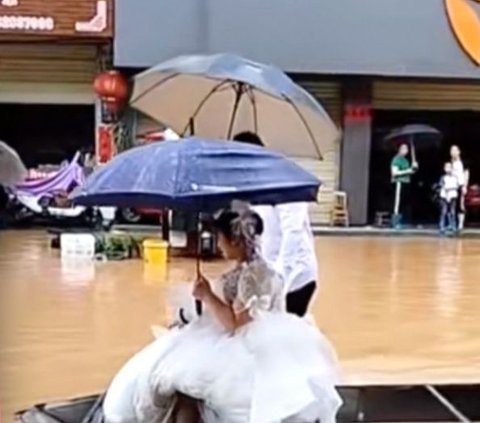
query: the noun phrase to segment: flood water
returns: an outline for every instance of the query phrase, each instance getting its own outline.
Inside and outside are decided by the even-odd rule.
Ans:
[[[480,240],[383,238],[321,238],[316,240],[320,271],[320,289],[312,310],[318,326],[331,338],[337,349],[341,363],[344,384],[480,382]],[[191,279],[196,271],[194,261],[174,258],[166,271],[146,268],[140,260],[89,264],[62,263],[56,251],[49,250],[49,239],[44,231],[12,231],[0,233],[0,402],[4,421],[11,421],[11,412],[38,402],[79,396],[103,391],[116,371],[129,356],[152,339],[151,326],[165,323],[164,289],[168,284]],[[213,278],[225,268],[225,263],[218,261],[204,265],[205,273]]]

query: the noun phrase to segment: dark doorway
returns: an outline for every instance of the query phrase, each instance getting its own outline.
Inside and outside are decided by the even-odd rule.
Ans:
[[[412,223],[418,225],[436,224],[438,217],[438,208],[433,199],[433,185],[438,182],[442,173],[443,163],[449,159],[449,149],[452,144],[457,144],[461,149],[464,160],[470,164],[471,177],[470,184],[480,183],[480,112],[464,111],[392,111],[376,110],[374,115],[372,139],[372,147],[370,169],[369,217],[372,222],[377,211],[391,211],[393,202],[393,189],[390,180],[390,167],[391,159],[395,155],[397,146],[382,139],[394,128],[409,124],[428,124],[439,130],[443,135],[442,143],[438,146],[429,145],[426,149],[419,145],[417,149],[417,159],[419,163],[419,170],[413,179],[412,188],[413,205],[412,210]]]
[[[66,159],[71,159],[77,150],[93,150],[95,143],[95,132],[94,105],[47,105],[13,104],[0,104],[0,139],[6,142],[16,149],[28,167],[33,167],[42,164],[57,164]]]

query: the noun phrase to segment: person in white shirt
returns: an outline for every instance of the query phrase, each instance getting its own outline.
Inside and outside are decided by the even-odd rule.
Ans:
[[[317,287],[318,266],[314,246],[314,239],[310,224],[307,203],[290,203],[273,206],[253,206],[254,211],[260,215],[264,224],[264,228],[261,238],[261,247],[264,258],[282,274],[286,282],[285,290],[287,311],[302,317],[306,315],[309,306]],[[242,132],[235,136],[233,140],[263,146],[263,144],[259,136],[251,132]]]
[[[467,193],[469,181],[469,170],[463,161],[461,157],[461,152],[460,148],[456,145],[452,145],[450,150],[450,154],[452,167],[452,174],[457,178],[459,186],[457,206],[457,225],[458,223],[457,229],[462,230],[464,226],[465,218],[465,197]]]
[[[445,172],[440,181],[440,200],[441,204],[440,229],[441,233],[451,232],[455,232],[455,220],[456,202],[458,197],[458,193],[460,185],[457,176],[453,174],[453,168],[452,163],[448,162],[444,166],[444,170]]]

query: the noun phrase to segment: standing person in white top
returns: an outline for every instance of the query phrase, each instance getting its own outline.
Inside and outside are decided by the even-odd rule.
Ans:
[[[461,152],[460,148],[456,145],[452,145],[450,150],[450,154],[452,167],[452,174],[457,178],[459,185],[458,197],[457,206],[457,228],[460,232],[464,228],[465,216],[465,197],[467,193],[469,182],[469,170],[463,161],[461,157]]]
[[[453,168],[452,163],[448,162],[444,166],[444,174],[441,179],[440,184],[440,196],[441,208],[440,225],[439,223],[441,233],[451,233],[455,232],[455,220],[456,202],[458,197],[459,185],[458,178],[453,173]]]
[[[264,223],[264,229],[261,239],[262,256],[270,263],[283,275],[286,282],[286,303],[287,311],[301,317],[305,316],[317,286],[318,267],[314,245],[314,239],[310,224],[307,203],[290,203],[273,206],[253,206],[254,211],[259,214]],[[263,143],[259,136],[251,132],[242,132],[235,136],[233,140],[263,146]]]

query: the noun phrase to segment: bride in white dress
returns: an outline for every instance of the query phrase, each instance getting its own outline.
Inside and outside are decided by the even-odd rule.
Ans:
[[[220,249],[226,258],[235,262],[234,267],[223,275],[214,286],[203,276],[193,286],[193,296],[203,303],[204,312],[199,318],[180,328],[171,329],[131,359],[117,375],[107,393],[104,404],[104,412],[107,423],[159,422],[248,423],[334,423],[341,400],[335,388],[336,378],[336,359],[331,343],[312,325],[299,317],[285,313],[283,283],[281,278],[258,254],[257,239],[263,228],[262,220],[244,204],[238,204],[218,215],[215,221]]]

